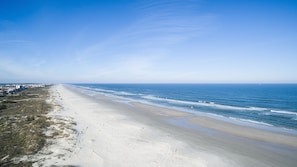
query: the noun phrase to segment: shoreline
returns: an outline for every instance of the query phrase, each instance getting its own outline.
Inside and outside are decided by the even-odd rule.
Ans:
[[[204,117],[214,120],[212,119],[216,120],[228,123],[228,124],[232,124],[255,129],[272,132],[297,136],[297,129],[291,128],[293,127],[288,127],[270,124],[270,123],[242,118],[238,118],[225,116],[212,113],[198,111],[176,106],[171,106],[167,104],[160,104],[143,100],[143,99],[139,100],[139,99],[125,97],[115,94],[104,93],[99,91],[99,92],[86,87],[81,86],[77,86],[74,84],[75,85],[70,85],[76,87],[79,89],[84,89],[84,90],[89,92],[90,96],[92,96],[95,94],[100,94],[104,96],[116,99],[120,102],[127,103],[139,103],[147,105],[156,106],[162,108],[166,108],[170,110],[179,112],[180,113],[186,113],[191,114],[198,117]],[[252,108],[256,108],[258,107],[237,107],[233,106],[233,108],[240,108],[247,109]],[[265,108],[259,108],[261,111],[266,110]],[[212,102],[205,102],[205,104],[212,104]],[[222,104],[215,104],[214,102],[214,105],[218,105],[220,106]],[[266,111],[270,111],[274,109],[268,109]],[[197,101],[198,104],[202,101]],[[282,111],[285,112],[291,112],[289,111]],[[191,103],[196,103],[194,102],[188,102]],[[232,109],[232,106],[228,106],[231,107]]]
[[[297,162],[294,157],[297,153],[296,136],[285,135],[272,132],[267,133],[261,130],[254,134],[256,131],[250,128],[244,128],[234,125],[230,125],[221,121],[208,118],[199,117],[189,113],[184,113],[170,109],[136,102],[128,102],[124,99],[110,97],[97,93],[90,95],[86,94],[87,90],[67,85],[55,85],[51,94],[57,94],[61,103],[61,114],[70,118],[75,124],[73,127],[77,133],[74,142],[70,148],[62,148],[73,150],[68,152],[64,153],[64,158],[54,158],[43,162],[47,165],[67,165],[90,166],[204,166],[294,166]]]
[[[164,106],[152,104],[153,103],[144,103],[136,101],[133,101],[133,99],[128,99],[116,96],[111,96],[103,94],[89,90],[82,89],[84,93],[85,92],[89,91],[96,94],[112,100],[132,105],[136,107],[145,108],[154,108],[154,110],[159,110],[159,112],[153,114],[162,116],[173,117],[183,120],[175,120],[181,123],[173,123],[175,121],[169,121],[174,124],[188,128],[197,129],[197,126],[204,127],[209,129],[216,130],[223,133],[227,133],[231,135],[235,135],[241,137],[248,138],[256,140],[270,142],[275,144],[279,144],[287,146],[297,147],[297,133],[294,129],[286,129],[284,130],[279,127],[263,127],[260,125],[248,125],[252,123],[243,122],[239,122],[236,120],[225,120],[229,118],[220,119],[213,117],[208,117],[207,114],[197,114],[189,112],[179,110]],[[74,89],[81,89],[76,87],[74,85]],[[250,133],[245,133],[245,131],[250,131]],[[183,121],[184,125],[180,125]],[[293,130],[295,132],[289,132]],[[285,130],[290,130],[286,132]]]

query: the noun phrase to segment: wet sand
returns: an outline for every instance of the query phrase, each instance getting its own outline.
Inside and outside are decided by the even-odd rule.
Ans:
[[[295,166],[297,163],[296,157],[297,153],[297,136],[265,131],[253,128],[236,125],[225,122],[178,111],[157,106],[135,102],[125,99],[111,97],[66,85],[55,85],[51,91],[52,97],[61,107],[54,114],[70,119],[75,130],[68,133],[76,132],[72,137],[73,140],[58,139],[54,145],[49,149],[52,151],[51,159],[47,158],[42,162],[45,165],[66,165],[89,166],[176,166],[262,166]],[[52,155],[58,155],[62,153],[62,158]],[[61,153],[61,150],[70,150],[65,152]]]

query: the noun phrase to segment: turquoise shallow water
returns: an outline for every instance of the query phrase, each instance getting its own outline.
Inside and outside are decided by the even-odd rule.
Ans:
[[[297,84],[213,84],[73,84],[74,85],[86,89],[109,95],[118,96],[144,102],[152,103],[168,107],[173,107],[182,111],[200,114],[205,113],[230,119],[271,127],[276,127],[297,130]]]

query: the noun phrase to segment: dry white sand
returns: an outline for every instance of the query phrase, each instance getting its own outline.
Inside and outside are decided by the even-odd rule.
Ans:
[[[62,85],[56,85],[51,88],[51,103],[56,104],[55,111],[51,112],[51,117],[55,118],[57,125],[51,128],[62,131],[61,137],[51,140],[52,144],[41,152],[40,151],[39,160],[34,166],[69,165],[79,166],[110,167],[168,166],[172,167],[177,166],[181,167],[186,166],[207,167],[242,166],[294,166],[297,162],[294,158],[297,154],[296,148],[272,144],[260,141],[247,139],[239,136],[233,136],[202,127],[191,128],[172,124],[176,119],[191,117],[191,115],[159,107],[117,99],[93,93],[92,97],[83,94],[87,90],[81,90]]]

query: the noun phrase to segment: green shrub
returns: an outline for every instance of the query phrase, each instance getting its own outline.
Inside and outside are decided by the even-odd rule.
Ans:
[[[5,109],[7,109],[7,106],[5,105],[0,105],[0,110]]]

